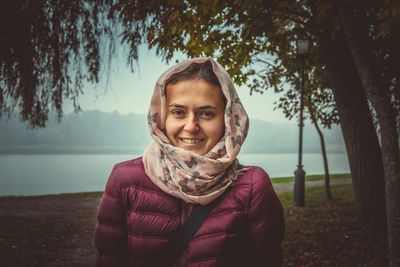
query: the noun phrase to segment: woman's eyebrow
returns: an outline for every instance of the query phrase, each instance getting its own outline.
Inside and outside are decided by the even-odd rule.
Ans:
[[[204,105],[206,106],[201,106],[197,109],[217,109],[217,107],[216,106],[208,105]]]
[[[201,106],[196,109],[217,109],[217,107],[212,105],[203,105],[205,106]],[[168,106],[171,108],[185,108],[185,106],[180,104],[174,103],[172,103]]]
[[[183,105],[178,104],[174,103],[172,103],[168,106],[174,108],[185,108],[185,106]]]

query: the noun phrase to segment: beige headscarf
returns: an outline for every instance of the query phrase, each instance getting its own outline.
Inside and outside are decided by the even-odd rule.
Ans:
[[[238,162],[236,158],[243,142],[246,137],[249,125],[249,120],[228,74],[221,65],[211,58],[196,58],[179,63],[162,74],[156,83],[151,101],[148,117],[148,122],[153,141],[145,150],[143,158],[146,173],[158,187],[167,193],[182,199],[187,202],[206,205],[222,194],[244,169],[238,170]],[[203,63],[210,60],[212,68],[220,83],[226,100],[224,119],[225,123],[225,134],[221,139],[209,152],[202,156],[175,146],[171,145],[164,132],[167,111],[165,93],[165,83],[172,75],[185,69],[193,63]]]

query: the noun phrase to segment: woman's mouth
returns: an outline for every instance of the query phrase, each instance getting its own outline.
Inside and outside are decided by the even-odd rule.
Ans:
[[[179,138],[183,143],[192,145],[193,144],[197,144],[201,142],[202,140],[203,142],[203,139],[195,138]]]

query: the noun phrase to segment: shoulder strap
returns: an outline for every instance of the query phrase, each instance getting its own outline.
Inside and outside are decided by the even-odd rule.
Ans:
[[[178,254],[184,251],[188,243],[193,237],[202,224],[209,214],[215,205],[215,201],[205,206],[201,205],[195,205],[191,213],[187,219],[177,233],[176,240]]]
[[[190,240],[192,239],[195,234],[207,217],[218,201],[215,200],[209,204],[204,206],[202,205],[194,205],[191,213],[176,234],[174,240],[168,249],[169,253],[168,257],[171,264],[182,254]],[[164,265],[169,267],[169,264]]]

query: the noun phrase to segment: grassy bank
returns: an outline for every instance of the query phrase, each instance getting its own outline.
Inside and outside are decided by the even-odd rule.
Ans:
[[[96,209],[101,193],[91,193],[69,194],[47,196],[0,198],[0,266],[91,266],[94,260],[95,254],[92,241],[92,233],[95,222]],[[302,208],[295,207],[292,202],[293,197],[292,192],[280,193],[279,196],[285,209],[286,231],[285,240],[283,245],[284,253],[284,261],[283,266],[382,266],[385,258],[385,243],[379,231],[373,230],[357,219],[353,193],[350,185],[332,186],[333,200],[329,201],[325,200],[323,187],[311,188],[306,188],[306,207]]]
[[[291,177],[274,177],[271,179],[273,184],[278,183],[293,183],[294,181],[294,176],[289,176]],[[305,181],[310,181],[323,180],[325,179],[325,175],[321,174],[316,174],[318,175],[306,175],[305,177]],[[336,179],[351,178],[351,177],[350,173],[342,173],[340,174],[330,174],[330,179]]]

